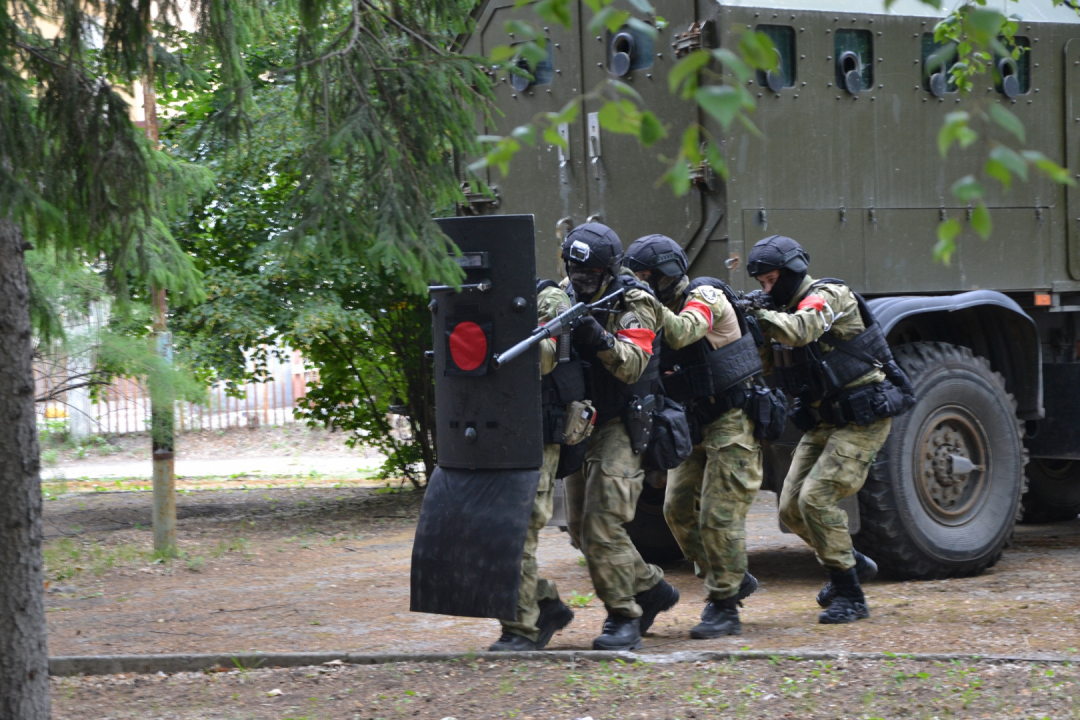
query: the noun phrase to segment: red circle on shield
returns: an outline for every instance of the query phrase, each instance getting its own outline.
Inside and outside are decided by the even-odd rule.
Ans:
[[[466,321],[456,325],[449,338],[449,345],[452,358],[457,367],[465,371],[472,371],[479,367],[486,359],[488,348],[487,338],[481,327],[474,322]]]

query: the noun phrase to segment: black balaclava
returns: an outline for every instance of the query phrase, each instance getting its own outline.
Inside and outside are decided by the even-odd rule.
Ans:
[[[659,300],[665,304],[669,304],[674,300],[688,267],[688,261],[684,252],[675,241],[665,235],[655,234],[640,238],[632,243],[624,258],[624,265],[633,272],[650,271],[649,285]]]
[[[562,245],[561,257],[564,261],[568,278],[578,301],[589,302],[615,275],[622,261],[623,253],[621,242],[613,230],[607,226],[600,223],[593,222],[577,226],[568,234]]]
[[[748,274],[754,278],[775,270],[779,270],[779,277],[768,294],[778,308],[786,308],[791,302],[807,274],[809,255],[795,240],[784,236],[774,235],[756,242],[749,255],[747,265]]]

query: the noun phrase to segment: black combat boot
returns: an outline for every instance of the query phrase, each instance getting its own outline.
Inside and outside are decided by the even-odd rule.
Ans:
[[[640,619],[640,632],[643,634],[648,631],[659,613],[670,609],[676,605],[680,598],[679,591],[662,579],[657,584],[648,590],[635,595],[635,601],[642,607],[642,615]]]
[[[854,567],[857,574],[860,585],[868,582],[872,580],[876,577],[878,570],[877,564],[870,558],[857,551],[854,551],[855,565]],[[822,590],[817,594],[817,602],[820,607],[825,608],[829,607],[836,593],[832,581],[826,583]]]
[[[728,635],[741,635],[742,629],[737,607],[740,603],[736,596],[720,600],[708,600],[701,615],[701,622],[690,630],[690,637],[696,639],[710,639]]]
[[[537,622],[539,633],[535,649],[544,649],[550,641],[554,633],[566,627],[574,618],[574,613],[559,598],[542,600],[538,603],[540,612]]]
[[[488,652],[534,651],[540,649],[537,644],[525,637],[509,631],[504,631],[499,639],[488,648]]]
[[[594,650],[607,650],[616,651],[633,650],[641,647],[641,635],[638,618],[630,618],[609,610],[607,618],[603,626],[602,634],[594,640],[592,646]]]
[[[841,624],[850,623],[860,619],[868,618],[870,614],[855,568],[851,568],[845,571],[835,571],[831,573],[831,583],[835,589],[835,594],[832,602],[826,610],[819,614],[819,624]]]
[[[757,590],[759,585],[755,577],[746,571],[734,598],[738,605],[742,606],[742,601]]]

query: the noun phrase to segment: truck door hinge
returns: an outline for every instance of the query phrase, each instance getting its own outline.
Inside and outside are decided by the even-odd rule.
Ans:
[[[711,20],[693,22],[686,32],[675,34],[672,46],[677,58],[681,58],[696,49],[713,49],[716,45],[715,21]]]
[[[469,182],[462,182],[460,188],[465,197],[465,202],[458,205],[460,213],[464,215],[480,215],[484,209],[489,208],[493,209],[500,207],[500,195],[497,186],[491,186],[494,197],[480,192],[474,192]]]
[[[690,164],[690,179],[694,186],[702,192],[715,192],[718,186],[718,180],[717,175],[705,159],[696,165]]]

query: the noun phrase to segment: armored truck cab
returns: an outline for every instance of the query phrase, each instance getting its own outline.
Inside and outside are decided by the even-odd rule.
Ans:
[[[1019,516],[1032,521],[1072,518],[1080,511],[1080,335],[1080,188],[1065,188],[1036,175],[1006,191],[986,181],[994,235],[984,242],[967,227],[972,208],[957,203],[949,189],[956,179],[979,170],[991,142],[1018,146],[1015,137],[990,129],[974,147],[940,158],[935,141],[947,113],[963,110],[976,115],[999,103],[1025,123],[1028,148],[1039,150],[1076,174],[1080,171],[1080,21],[1074,8],[1033,0],[1008,4],[1022,18],[1015,42],[1025,49],[1019,61],[1003,61],[1000,81],[988,73],[970,96],[952,88],[932,34],[941,14],[913,0],[899,0],[887,14],[882,4],[839,0],[788,0],[772,4],[653,0],[657,15],[667,20],[654,39],[627,26],[616,32],[590,33],[580,4],[572,5],[573,27],[544,26],[528,7],[514,8],[514,0],[487,0],[465,50],[482,54],[509,42],[504,22],[517,17],[542,26],[548,41],[548,57],[532,70],[534,83],[499,76],[495,95],[502,115],[485,131],[502,135],[616,76],[634,88],[668,128],[668,138],[645,150],[634,137],[605,132],[596,120],[600,102],[589,101],[576,121],[558,128],[570,149],[543,144],[522,150],[506,178],[490,170],[496,200],[472,194],[464,213],[534,213],[540,275],[556,276],[559,238],[570,227],[594,217],[612,226],[626,240],[661,231],[683,245],[691,261],[691,275],[711,275],[747,289],[743,259],[755,240],[781,233],[798,239],[810,251],[812,275],[841,278],[869,298],[897,357],[915,383],[921,399],[915,409],[898,419],[850,513],[858,513],[855,544],[900,577],[930,578],[978,573],[998,560]],[[693,105],[669,93],[667,76],[679,56],[693,48],[734,47],[747,26],[769,34],[779,52],[778,70],[751,78],[760,138],[736,124],[728,134]],[[656,158],[677,156],[682,130],[697,122],[721,141],[730,176],[726,182],[702,168],[692,168],[693,190],[681,198],[657,182],[665,167]],[[656,494],[645,493],[635,534],[655,551],[663,521]],[[933,262],[937,224],[948,217],[966,224],[949,265]],[[790,455],[790,441],[766,451],[766,487],[779,492]],[[616,3],[649,23],[629,2]]]

